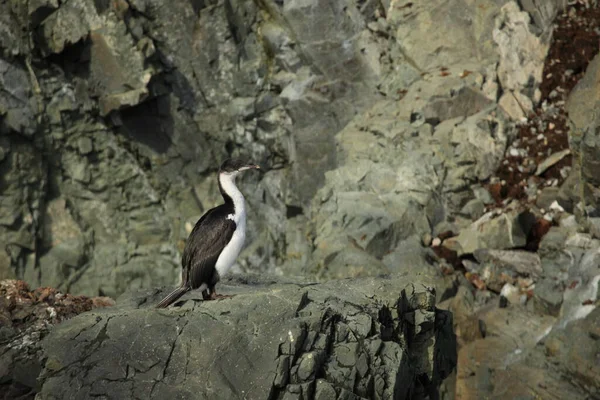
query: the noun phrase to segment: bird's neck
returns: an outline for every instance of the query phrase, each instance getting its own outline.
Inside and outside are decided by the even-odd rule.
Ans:
[[[245,215],[245,200],[243,195],[240,190],[236,187],[235,180],[236,176],[232,174],[219,173],[218,178],[219,188],[222,196],[224,200],[227,205],[233,206],[235,216]]]

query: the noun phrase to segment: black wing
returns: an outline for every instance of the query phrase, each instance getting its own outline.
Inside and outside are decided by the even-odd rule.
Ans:
[[[196,224],[187,240],[182,260],[182,265],[184,273],[183,279],[190,288],[195,289],[199,287],[204,283],[210,284],[216,271],[215,266],[219,256],[224,248],[230,240],[235,230],[236,226],[235,222],[227,218],[230,210],[224,204],[208,211]]]

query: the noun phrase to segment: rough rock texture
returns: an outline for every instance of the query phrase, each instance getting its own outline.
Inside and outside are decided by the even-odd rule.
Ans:
[[[323,181],[323,172],[335,165],[333,135],[376,97],[375,83],[386,68],[380,66],[380,47],[387,43],[365,27],[380,6],[361,8],[352,0],[335,3],[339,9],[330,9],[327,2],[286,1],[285,7],[274,1],[227,0],[177,3],[167,7],[162,2],[149,0],[98,2],[91,0],[70,0],[62,2],[0,2],[0,28],[5,34],[0,44],[0,171],[2,182],[0,233],[0,276],[24,278],[33,285],[49,284],[76,293],[118,295],[127,289],[177,281],[179,247],[200,213],[220,201],[213,174],[219,162],[228,155],[248,157],[264,165],[266,172],[257,188],[248,195],[252,212],[249,239],[256,241],[241,266],[272,268],[285,251],[286,209],[302,211]]]
[[[63,294],[51,288],[39,288],[31,291],[25,282],[13,280],[0,280],[0,399],[33,399],[36,392],[36,378],[42,369],[43,361],[43,353],[41,347],[41,342],[54,325],[89,310],[113,305],[114,301],[107,298],[86,298],[82,296],[75,297],[67,294]]]
[[[600,106],[600,55],[597,55],[589,65],[585,75],[570,94],[567,104],[570,128],[569,137],[569,143],[574,155],[574,165],[576,173],[580,176],[582,188],[582,198],[585,202],[584,207],[585,213],[595,217],[599,215],[600,203],[600,117],[597,111]]]
[[[147,291],[121,298],[117,307],[87,313],[60,325],[42,342],[46,358],[39,399],[104,397],[115,398],[266,398],[277,399],[300,398],[333,399],[339,398],[416,399],[435,393],[440,383],[454,367],[456,353],[451,314],[436,309],[434,290],[419,284],[407,284],[402,278],[333,281],[322,285],[248,281],[225,286],[223,293],[236,294],[232,299],[206,302],[198,301],[199,292],[187,295],[182,307],[159,310],[151,308],[161,293]]]
[[[0,43],[0,80],[5,88],[0,94],[0,175],[6,184],[1,186],[0,255],[0,276],[24,278],[33,285],[50,284],[73,293],[117,295],[126,290],[176,282],[181,245],[199,214],[220,201],[213,174],[217,163],[228,155],[249,157],[265,166],[265,173],[241,183],[250,204],[248,246],[235,270],[261,270],[317,278],[375,275],[398,267],[382,257],[408,246],[420,265],[430,264],[413,239],[433,230],[458,210],[480,217],[483,207],[474,203],[477,183],[492,176],[514,131],[509,109],[496,101],[509,93],[521,104],[536,102],[535,91],[547,45],[547,34],[556,5],[523,3],[523,11],[513,2],[487,2],[480,7],[406,4],[396,1],[329,1],[218,0],[176,3],[169,7],[155,0],[116,1],[69,0],[62,2],[0,3],[0,27],[5,34]]]
[[[487,338],[476,338],[460,350],[458,363],[462,366],[457,375],[455,397],[462,399],[476,399],[487,398],[491,399],[524,398],[561,399],[589,399],[598,397],[598,371],[597,354],[600,349],[600,337],[598,333],[600,314],[597,309],[585,318],[569,324],[563,329],[552,329],[553,319],[547,316],[543,317],[518,308],[497,309],[480,316],[485,323]]]
[[[352,248],[365,252],[371,258],[380,258],[396,249],[400,243],[413,235],[421,235],[446,218],[446,214],[459,208],[466,197],[470,195],[469,183],[490,176],[503,153],[506,142],[505,118],[495,115],[499,110],[485,97],[476,91],[482,77],[476,72],[465,78],[434,76],[427,80],[414,84],[400,101],[382,101],[368,111],[366,119],[359,116],[338,134],[338,158],[343,165],[326,173],[325,185],[316,195],[312,207],[315,226],[315,246],[314,259],[320,263],[325,272],[336,269],[337,254],[345,254]],[[447,96],[427,98],[439,86]]]
[[[523,222],[525,213],[520,213],[512,210],[505,213],[499,213],[491,212],[486,214],[472,224],[467,228],[461,231],[459,235],[444,241],[444,246],[457,252],[458,255],[466,254],[470,254],[479,249],[485,249],[489,248],[498,249],[508,249],[522,247],[526,245],[527,241],[527,236],[531,228],[531,225]]]
[[[502,7],[500,16],[495,20],[496,26],[493,32],[494,41],[498,44],[501,57],[498,67],[498,80],[504,92],[498,101],[500,105],[513,119],[518,120],[524,118],[533,111],[533,102],[540,101],[540,95],[538,87],[541,82],[544,62],[548,49],[548,43],[530,31],[530,15],[526,12],[522,12],[516,2],[509,2]]]

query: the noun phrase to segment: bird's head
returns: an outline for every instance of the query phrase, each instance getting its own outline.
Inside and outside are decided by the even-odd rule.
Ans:
[[[257,164],[249,163],[243,161],[238,159],[226,159],[222,164],[220,168],[219,173],[231,176],[237,176],[241,172],[246,170],[255,169],[261,169]]]

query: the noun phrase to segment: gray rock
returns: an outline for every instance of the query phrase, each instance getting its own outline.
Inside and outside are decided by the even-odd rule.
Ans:
[[[499,11],[499,4],[490,2],[486,8],[471,8],[462,3],[450,8],[444,7],[441,0],[427,5],[414,3],[407,10],[395,3],[388,8],[387,21],[395,32],[395,38],[402,46],[403,51],[420,70],[430,71],[443,66],[447,67],[457,64],[464,68],[469,61],[479,57],[480,60],[487,60],[495,57],[492,39],[493,20]],[[436,35],[431,35],[431,21],[441,21],[445,22],[436,26]],[[477,26],[466,21],[480,20],[481,25]]]
[[[379,260],[360,247],[358,247],[352,243],[336,252],[330,254],[323,262],[322,268],[316,272],[316,276],[323,279],[334,279],[355,278],[385,275],[391,271]]]
[[[566,103],[566,109],[569,114],[569,143],[573,154],[574,166],[574,173],[580,177],[585,204],[597,209],[600,205],[600,169],[598,151],[598,127],[600,123],[600,119],[596,110],[600,101],[598,86],[600,71],[600,56],[596,56],[587,67],[586,73],[571,92]]]
[[[52,97],[46,106],[46,113],[49,119],[50,123],[57,125],[62,122],[62,113],[65,112],[77,110],[79,108],[77,96],[71,85],[67,84],[54,93]]]
[[[592,396],[597,395],[597,388],[600,387],[600,368],[598,364],[597,359],[594,355],[599,349],[598,339],[599,335],[600,317],[600,309],[596,308],[583,319],[570,323],[563,329],[555,329],[546,339],[544,345],[544,349],[551,358],[558,364],[561,371]]]
[[[524,0],[519,3],[523,10],[529,13],[533,22],[537,28],[538,32],[543,33],[547,32],[548,29],[557,14],[564,6],[560,1],[554,0],[552,1],[538,2],[531,0]]]
[[[456,251],[459,255],[472,253],[478,249],[508,249],[525,246],[529,227],[523,225],[521,221],[520,212],[513,211],[494,216],[492,212],[486,214],[466,229],[462,230],[458,236],[447,239],[443,242],[444,246]]]
[[[78,140],[78,144],[79,152],[84,155],[86,155],[92,152],[93,150],[93,144],[92,140],[88,137],[83,137]]]
[[[518,3],[511,1],[502,6],[500,14],[496,20],[493,35],[494,40],[498,46],[500,57],[498,68],[498,79],[503,89],[510,92],[520,100],[524,95],[528,97],[530,102],[539,100],[539,94],[534,94],[530,88],[534,88],[541,82],[544,62],[548,49],[548,43],[544,43],[541,39],[530,31],[530,15],[526,12],[520,11]]]
[[[90,31],[99,28],[102,22],[92,1],[86,0],[73,0],[67,2],[47,17],[41,24],[41,38],[43,42],[42,50],[46,55],[59,53],[63,51],[65,47],[74,44],[83,38],[87,36]]]
[[[600,218],[598,217],[588,218],[589,230],[589,231],[593,238],[598,239],[600,239]]]
[[[544,279],[537,283],[534,292],[534,305],[538,311],[561,317],[559,321],[562,327],[571,321],[584,318],[596,308],[596,301],[600,279],[600,274],[598,270],[600,242],[589,235],[578,232],[576,227],[552,227],[543,239],[540,245],[540,252]]]
[[[573,263],[568,270],[568,276],[563,278],[563,284],[565,288],[563,296],[563,301],[561,309],[561,323],[563,326],[572,321],[584,318],[597,307],[600,290],[600,273],[598,266],[600,263],[600,245],[596,243],[590,250],[584,252],[579,262]]]
[[[169,398],[176,396],[239,398],[247,396],[263,398],[275,393],[283,398],[322,396],[377,398],[409,398],[409,393],[424,393],[435,389],[453,367],[456,359],[450,314],[436,309],[433,291],[421,286],[408,285],[403,291],[404,279],[364,279],[359,281],[341,281],[318,285],[306,285],[249,281],[244,285],[223,286],[222,291],[236,296],[224,301],[196,302],[198,293],[190,294],[182,307],[159,311],[151,307],[161,294],[147,292],[121,298],[116,308],[84,314],[58,326],[43,342],[46,361],[40,379],[40,398],[100,395],[122,397],[134,392],[147,398]],[[425,384],[415,376],[427,376],[430,383]],[[116,353],[115,348],[125,349]]]
[[[173,266],[179,255],[169,249],[167,258],[161,255],[166,240],[174,247],[179,238],[180,222],[220,201],[213,174],[220,160],[230,155],[249,158],[277,171],[278,178],[251,183],[259,188],[248,194],[248,201],[257,212],[249,223],[249,247],[237,269],[276,269],[285,254],[286,206],[305,208],[323,181],[323,172],[335,165],[333,136],[355,114],[374,101],[379,73],[379,46],[387,40],[377,39],[364,27],[375,10],[359,12],[349,0],[346,5],[352,14],[332,12],[327,1],[310,4],[289,2],[282,8],[272,2],[177,3],[167,8],[152,0],[99,4],[86,0],[63,2],[36,0],[17,8],[8,3],[0,5],[0,79],[5,89],[0,96],[0,131],[32,136],[41,120],[49,124],[35,141],[42,153],[51,155],[47,175],[52,177],[53,191],[73,200],[71,207],[78,224],[90,234],[85,239],[86,256],[67,279],[71,289],[91,294],[100,289],[82,273],[90,270],[95,277],[117,275],[116,271],[104,271],[101,246],[116,246],[119,262],[127,263],[137,245],[145,256],[161,260],[152,267],[168,269],[158,274],[174,282]],[[38,276],[36,269],[23,271],[31,250],[14,250],[6,272],[18,270],[17,276]],[[11,210],[24,205],[8,195],[7,200],[16,203],[1,218],[19,220],[20,214]],[[132,275],[121,277],[134,287],[149,280]],[[1,160],[5,166],[12,150],[2,142]],[[203,188],[192,198],[183,196],[191,187]],[[331,33],[326,44],[316,32],[326,29]],[[19,235],[37,235],[24,224]],[[45,56],[31,64],[29,52]],[[11,59],[20,53],[26,61],[23,65]],[[277,194],[265,205],[263,194]],[[311,8],[321,19],[302,13]],[[339,55],[349,63],[330,62]],[[15,242],[2,233],[3,243]],[[104,289],[114,294],[116,284]],[[121,265],[108,262],[112,269]]]
[[[547,257],[553,257],[564,248],[564,245],[568,237],[573,230],[574,229],[569,228],[557,227],[551,227],[547,234],[542,238],[538,252],[540,256],[543,259]]]
[[[31,97],[31,91],[32,89],[26,69],[22,66],[8,62],[0,58],[0,85],[4,88],[0,96],[0,133],[7,131],[31,136],[35,131],[37,127],[37,122],[35,118],[35,113],[36,99]]]
[[[541,209],[548,211],[550,207],[558,198],[560,189],[556,187],[546,187],[541,190],[541,193],[537,195],[536,202],[536,206]]]
[[[452,93],[450,98],[432,100],[424,109],[423,114],[424,120],[442,121],[460,117],[465,117],[476,113],[488,107],[493,104],[481,91],[468,87],[463,87],[455,93]]]
[[[460,213],[472,219],[472,220],[476,220],[480,218],[484,214],[485,210],[485,204],[480,200],[476,198],[471,200],[465,204],[465,206],[461,209]]]
[[[27,13],[31,19],[31,23],[36,26],[48,15],[59,7],[58,0],[32,0],[27,5]]]
[[[436,238],[437,237],[448,232],[456,233],[460,230],[459,226],[455,223],[451,223],[447,221],[441,221],[441,222],[435,225],[433,230],[433,234]]]
[[[560,161],[565,157],[571,153],[571,149],[565,149],[554,153],[550,156],[542,161],[537,167],[535,174],[537,176],[541,175],[544,172],[549,168]]]
[[[501,298],[506,299],[509,304],[516,305],[524,305],[527,301],[527,295],[521,292],[519,288],[509,283],[505,283],[500,292]]]
[[[502,157],[506,141],[503,117],[494,116],[497,110],[490,107],[472,115],[443,121],[434,127],[428,123],[415,127],[409,122],[415,116],[405,111],[416,108],[425,109],[440,99],[432,93],[436,84],[442,84],[451,93],[462,89],[471,94],[470,83],[457,78],[444,81],[440,79],[415,84],[407,96],[400,103],[386,101],[378,103],[366,116],[359,116],[338,134],[338,159],[345,164],[327,173],[325,185],[310,204],[316,229],[314,261],[324,260],[353,243],[378,258],[395,249],[401,241],[413,235],[422,235],[443,220],[446,211],[438,193],[439,188],[457,195],[456,210],[468,194],[469,181],[489,177]],[[460,102],[448,95],[449,102]],[[371,145],[365,146],[365,140]],[[397,153],[389,152],[393,148]]]
[[[67,289],[66,285],[69,277],[77,273],[80,266],[85,256],[84,239],[80,238],[63,242],[58,245],[53,246],[48,252],[39,258],[39,285],[56,288],[63,291]]]
[[[305,55],[315,61],[315,66],[322,71],[327,78],[335,78],[350,82],[358,82],[355,77],[363,76],[369,79],[369,75],[375,75],[379,69],[378,61],[372,64],[367,51],[361,51],[362,32],[364,28],[364,20],[351,0],[342,0],[333,4],[323,0],[312,1],[292,0],[284,3],[282,13],[288,22],[296,40],[302,43],[303,51]],[[306,18],[309,14],[313,18]]]
[[[533,301],[534,309],[539,313],[545,315],[549,315],[557,317],[559,316],[561,307],[563,302],[563,293],[564,289],[561,284],[552,279],[542,279],[536,283]]]
[[[560,187],[557,200],[562,207],[564,208],[566,212],[571,213],[575,213],[575,204],[578,204],[581,200],[581,185],[579,176],[575,170],[573,168],[570,173]]]
[[[525,121],[528,115],[530,115],[533,111],[533,104],[531,100],[520,92],[506,91],[500,98],[498,102],[499,106],[515,121]]]
[[[538,254],[519,250],[504,250],[482,249],[478,249],[473,252],[474,256],[479,263],[492,263],[500,267],[511,269],[520,274],[534,277],[538,277],[542,272],[541,260]]]
[[[41,154],[30,142],[18,140],[5,147],[10,150],[0,165],[0,172],[3,182],[0,186],[0,243],[4,243],[0,250],[0,258],[10,261],[2,269],[5,276],[22,278],[26,273],[27,269],[35,267],[35,255],[40,249],[36,234],[42,223],[43,213],[42,205],[47,183],[47,169],[45,161]]]

